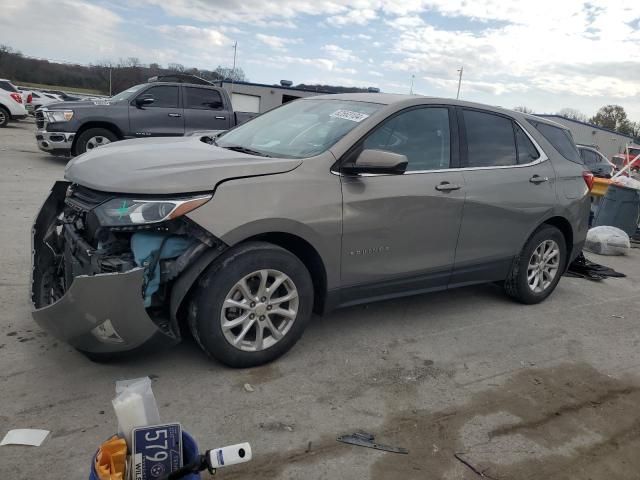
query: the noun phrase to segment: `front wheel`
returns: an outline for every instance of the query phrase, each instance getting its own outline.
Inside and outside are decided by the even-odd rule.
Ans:
[[[234,248],[213,263],[201,278],[189,316],[190,329],[197,342],[208,355],[229,366],[239,368],[253,367],[272,361],[287,352],[300,338],[310,319],[313,305],[313,285],[308,271],[299,258],[283,248],[264,242],[250,242]]]
[[[505,290],[508,295],[524,304],[533,304],[541,302],[549,296],[556,287],[564,271],[566,264],[566,245],[564,237],[560,230],[550,225],[544,225],[536,230],[526,243],[518,257],[514,259],[510,273],[504,283]]]
[[[90,128],[79,135],[76,141],[75,150],[75,155],[80,155],[88,151],[98,147],[118,140],[117,136],[112,132],[104,128]]]

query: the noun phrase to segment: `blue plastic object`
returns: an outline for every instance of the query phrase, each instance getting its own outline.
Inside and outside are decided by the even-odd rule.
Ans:
[[[146,285],[144,301],[145,308],[151,305],[151,296],[158,290],[160,282],[160,270],[159,261],[163,259],[176,258],[197,241],[185,236],[175,235],[159,232],[137,232],[132,235],[131,240],[131,249],[133,253],[136,264],[145,268],[145,275]]]
[[[197,460],[199,453],[199,448],[194,438],[186,432],[182,431],[183,457],[183,466],[196,460]],[[95,459],[97,452],[93,456],[90,473],[89,480],[100,480],[95,469]],[[182,478],[185,480],[200,480],[200,474],[189,474]]]

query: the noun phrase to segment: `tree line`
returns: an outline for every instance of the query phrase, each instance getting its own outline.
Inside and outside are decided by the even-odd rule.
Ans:
[[[6,45],[0,45],[0,77],[10,79],[15,83],[36,83],[69,88],[79,88],[95,90],[106,95],[110,92],[114,94],[126,89],[133,85],[145,82],[151,77],[161,75],[171,74],[176,72],[195,75],[210,81],[216,81],[233,78],[234,81],[246,81],[245,75],[241,68],[232,69],[220,66],[213,70],[189,68],[177,63],[172,63],[164,67],[156,63],[142,64],[138,58],[131,57],[114,62],[104,61],[89,65],[62,63],[28,57]]]
[[[640,139],[640,122],[635,122],[628,118],[627,114],[623,107],[619,105],[605,105],[598,110],[594,116],[589,117],[577,109],[569,108],[564,108],[555,113],[555,114],[569,119],[591,124],[626,135],[630,135],[637,139]],[[524,106],[518,106],[513,109],[525,113],[533,113],[533,110]]]
[[[116,62],[104,61],[89,65],[63,63],[28,57],[6,45],[0,45],[0,78],[7,78],[18,84],[23,83],[32,83],[43,84],[65,88],[78,88],[94,90],[106,95],[115,94],[137,84],[145,82],[151,77],[179,73],[194,75],[213,82],[222,80],[249,81],[242,69],[219,66],[213,70],[189,68],[177,63],[169,63],[165,68],[158,63],[142,64],[137,57],[129,57]],[[317,89],[324,92],[340,93],[353,92],[366,92],[366,88],[340,87],[325,85],[312,85],[298,84],[297,88]]]

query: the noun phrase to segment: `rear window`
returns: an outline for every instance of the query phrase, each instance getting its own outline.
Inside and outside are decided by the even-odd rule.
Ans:
[[[569,131],[564,129],[543,123],[529,121],[545,138],[560,154],[568,160],[579,164],[583,164],[582,160]]]
[[[466,131],[468,154],[467,167],[476,167],[507,166],[517,164],[517,153],[512,122],[507,118],[487,113],[470,110],[463,110]]]
[[[0,89],[4,89],[3,90],[15,93],[18,93],[18,91],[10,82],[6,81],[0,81]]]

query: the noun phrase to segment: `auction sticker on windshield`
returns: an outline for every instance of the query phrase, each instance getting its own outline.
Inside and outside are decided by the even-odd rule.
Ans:
[[[343,119],[355,122],[360,122],[368,117],[370,115],[366,114],[348,110],[344,110],[340,109],[329,115],[330,117]]]

